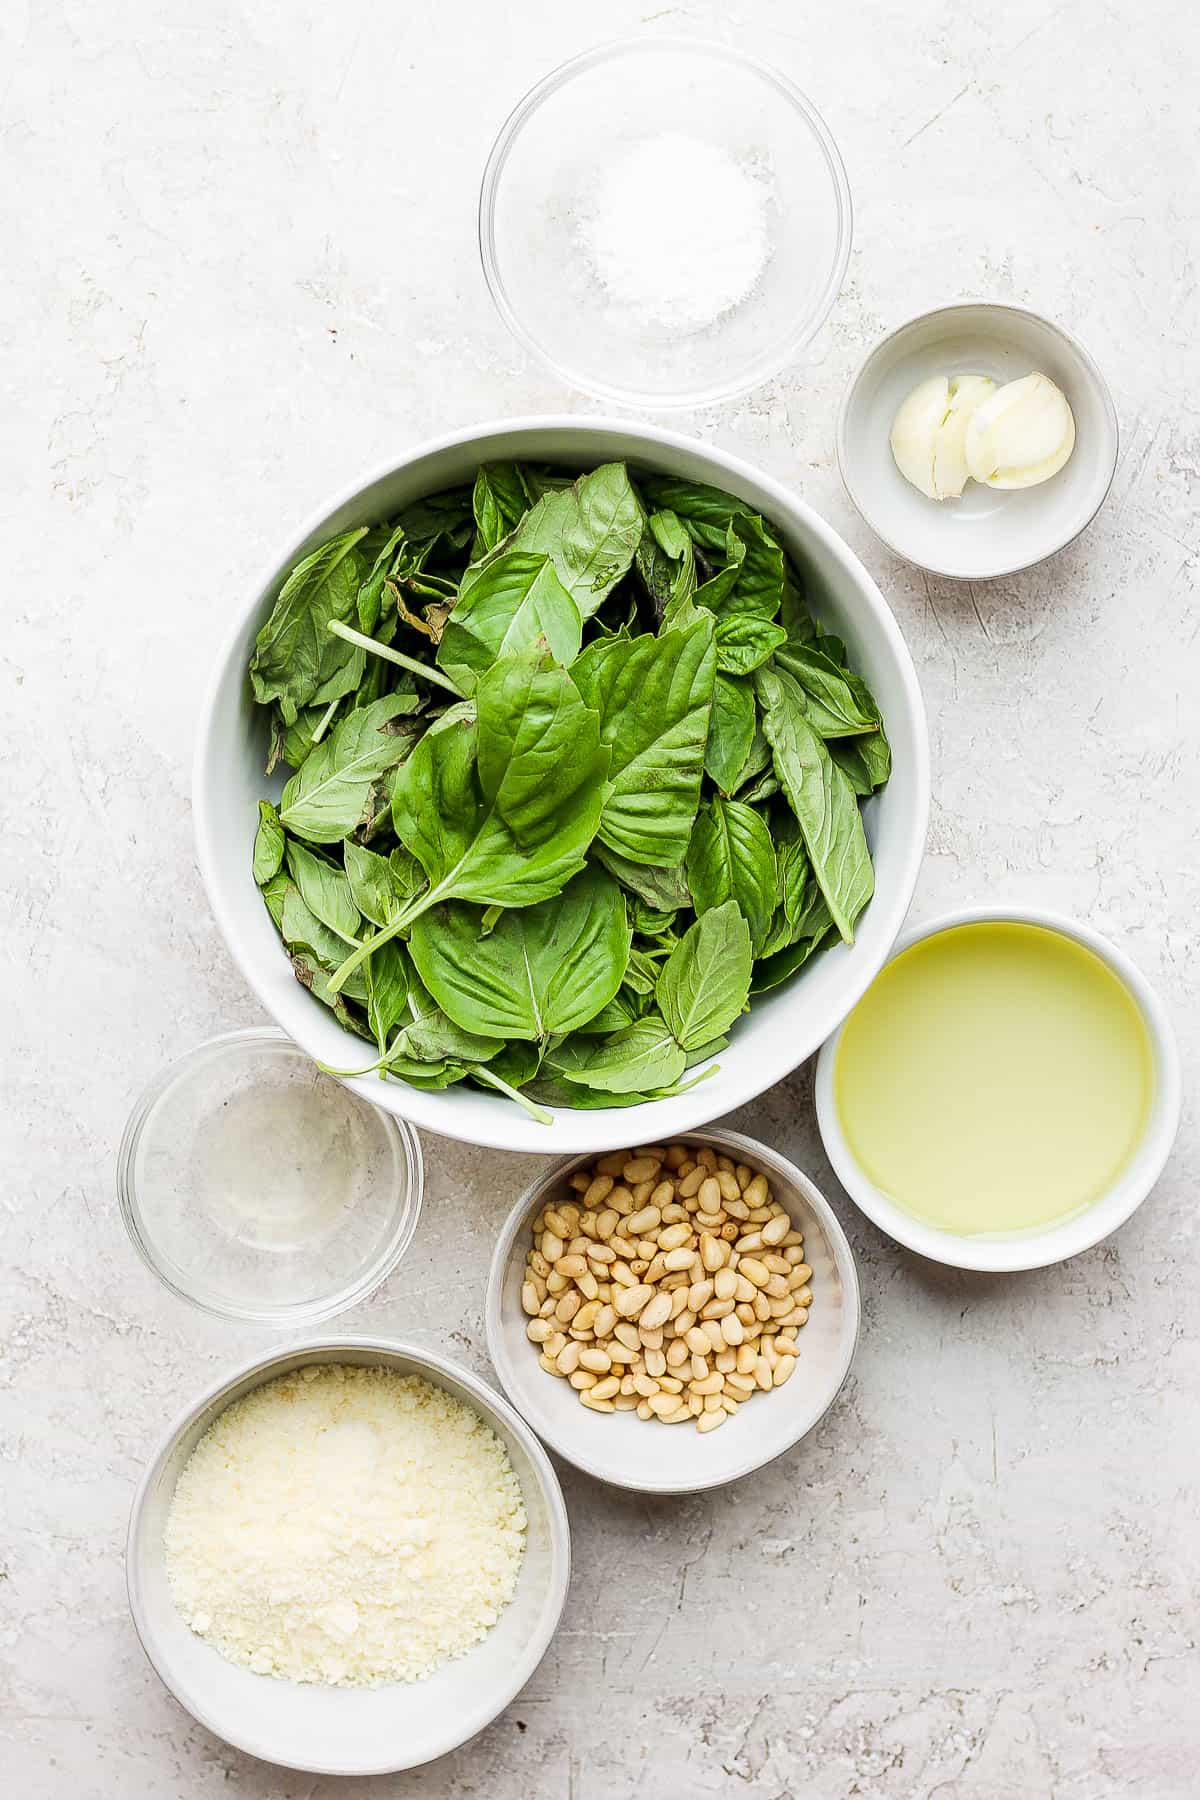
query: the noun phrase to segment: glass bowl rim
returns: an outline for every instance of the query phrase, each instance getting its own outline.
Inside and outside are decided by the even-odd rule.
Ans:
[[[793,361],[826,320],[842,288],[853,242],[853,204],[845,165],[833,135],[814,103],[789,77],[763,59],[716,39],[678,34],[657,34],[650,36],[627,35],[601,43],[562,62],[528,89],[508,114],[491,147],[481,181],[478,208],[478,242],[485,279],[497,311],[515,338],[546,368],[578,390],[600,400],[652,411],[693,408],[735,398],[766,382]],[[606,382],[557,359],[545,347],[513,305],[499,267],[495,232],[497,193],[510,156],[523,126],[545,101],[576,76],[625,55],[667,51],[697,53],[740,66],[772,86],[802,119],[823,159],[832,189],[836,214],[836,248],[829,274],[808,320],[772,345],[740,373],[684,392],[654,393]]]
[[[312,1060],[286,1032],[273,1025],[239,1029],[208,1038],[163,1065],[138,1096],[126,1120],[117,1153],[115,1177],[119,1209],[130,1240],[143,1263],[171,1293],[209,1315],[226,1320],[287,1330],[325,1322],[367,1298],[392,1273],[410,1247],[421,1215],[424,1193],[424,1161],[418,1134],[409,1122],[380,1108],[373,1108],[407,1181],[407,1193],[398,1206],[396,1218],[383,1249],[356,1279],[324,1297],[277,1306],[243,1306],[196,1291],[186,1284],[186,1273],[172,1260],[166,1261],[145,1229],[135,1170],[135,1157],[153,1109],[173,1083],[213,1055],[256,1044],[289,1046],[303,1060]],[[337,1084],[362,1104],[370,1105],[343,1083]]]

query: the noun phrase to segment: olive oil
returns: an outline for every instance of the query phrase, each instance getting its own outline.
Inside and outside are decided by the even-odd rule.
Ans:
[[[885,968],[846,1023],[834,1066],[834,1097],[843,1132],[860,1167],[893,1203],[929,1224],[960,1235],[1009,1233],[1046,1226],[1081,1211],[1108,1191],[1131,1158],[1148,1122],[1153,1092],[1153,1055],[1145,1022],[1131,994],[1105,961],[1059,932],[1018,922],[982,922],[948,929],[910,947]]]

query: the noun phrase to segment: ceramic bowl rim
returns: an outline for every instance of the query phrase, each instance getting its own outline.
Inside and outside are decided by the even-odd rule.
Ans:
[[[1120,450],[1120,424],[1110,388],[1094,356],[1076,335],[1054,320],[1032,308],[1014,303],[983,298],[956,301],[915,312],[878,339],[859,361],[845,387],[838,409],[835,431],[836,458],[844,489],[859,515],[883,545],[908,565],[940,578],[961,582],[1003,579],[1040,565],[1076,542],[1092,523],[1109,497],[1116,474]],[[1093,508],[1056,543],[1031,558],[980,573],[949,568],[920,560],[897,545],[880,527],[852,479],[847,424],[858,389],[871,368],[901,335],[923,323],[978,309],[1013,314],[1041,326],[1062,341],[1080,361],[1104,412],[1110,441],[1107,478]]]
[[[199,1397],[186,1405],[159,1435],[138,1482],[131,1505],[125,1545],[126,1588],[132,1622],[143,1651],[164,1687],[204,1728],[241,1751],[266,1762],[312,1774],[339,1776],[380,1776],[419,1767],[461,1746],[482,1731],[510,1704],[539,1666],[558,1628],[570,1588],[571,1540],[569,1520],[558,1477],[539,1439],[507,1397],[464,1366],[407,1339],[377,1334],[317,1335],[249,1357],[209,1384]],[[420,1761],[352,1766],[293,1762],[249,1732],[229,1731],[196,1702],[184,1683],[167,1678],[159,1653],[157,1628],[144,1599],[145,1515],[152,1488],[178,1441],[199,1416],[252,1375],[255,1388],[296,1366],[297,1360],[315,1351],[337,1361],[345,1350],[367,1350],[389,1358],[399,1357],[448,1377],[467,1391],[483,1416],[494,1415],[514,1434],[528,1457],[547,1512],[550,1559],[548,1596],[535,1634],[492,1700],[473,1714],[468,1731],[456,1731]]]
[[[1125,1224],[1153,1190],[1168,1160],[1179,1127],[1182,1099],[1181,1067],[1175,1033],[1165,1006],[1155,987],[1122,949],[1086,923],[1049,908],[1026,904],[990,903],[945,911],[901,934],[889,958],[889,964],[915,944],[962,926],[980,923],[1018,923],[1050,930],[1089,949],[1116,975],[1137,1006],[1150,1038],[1155,1062],[1155,1096],[1151,1117],[1133,1159],[1112,1189],[1066,1220],[1005,1237],[975,1238],[948,1233],[911,1216],[882,1194],[860,1167],[841,1128],[833,1092],[833,1072],[846,1021],[827,1039],[818,1054],[814,1090],[818,1126],[827,1156],[847,1195],[880,1230],[911,1251],[949,1267],[987,1273],[1018,1273],[1051,1266],[1091,1248]],[[1137,1178],[1123,1197],[1120,1191],[1136,1169]]]
[[[678,1132],[678,1141],[708,1143],[769,1172],[771,1163],[801,1190],[807,1203],[820,1220],[843,1285],[844,1318],[840,1367],[820,1413],[778,1449],[761,1454],[751,1450],[737,1465],[720,1471],[704,1482],[635,1480],[612,1470],[603,1457],[591,1457],[581,1451],[574,1437],[546,1427],[542,1418],[526,1420],[554,1453],[596,1480],[625,1491],[677,1497],[721,1488],[767,1466],[792,1450],[820,1426],[846,1383],[857,1350],[862,1326],[861,1288],[853,1248],[830,1203],[813,1181],[780,1152],[745,1134],[713,1126]],[[484,1323],[489,1357],[510,1403],[520,1411],[502,1329],[502,1292],[505,1276],[522,1230],[547,1191],[566,1173],[591,1160],[597,1152],[583,1152],[557,1159],[524,1190],[499,1232],[489,1268],[484,1307]],[[601,1425],[580,1408],[580,1430]]]

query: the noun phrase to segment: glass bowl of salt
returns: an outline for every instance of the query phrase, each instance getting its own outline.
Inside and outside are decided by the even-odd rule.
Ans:
[[[601,46],[564,64],[531,90],[508,118],[487,161],[480,197],[479,230],[484,272],[498,309],[517,338],[561,378],[599,398],[642,409],[699,406],[749,391],[794,360],[825,319],[841,287],[851,242],[851,200],[844,167],[831,134],[810,101],[779,71],[716,42],[654,36]]]
[[[282,1032],[270,1026],[234,1032],[203,1043],[161,1071],[132,1109],[117,1156],[117,1189],[121,1212],[134,1248],[170,1291],[217,1317],[283,1328],[311,1327],[362,1301],[394,1270],[413,1240],[421,1210],[424,1161],[413,1127],[364,1101],[342,1083],[324,1073]]]

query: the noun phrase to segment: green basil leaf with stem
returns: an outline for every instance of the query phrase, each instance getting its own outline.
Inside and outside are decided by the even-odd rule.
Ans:
[[[837,664],[811,644],[778,649],[775,665],[790,674],[804,693],[809,723],[825,740],[876,732],[880,723],[878,711],[864,686],[855,687]]]
[[[259,801],[260,817],[254,840],[252,867],[255,883],[263,888],[281,870],[286,844],[286,836],[274,805],[267,801]]]
[[[749,675],[769,659],[786,641],[786,633],[783,627],[751,613],[727,613],[718,616],[714,633],[717,667],[722,673],[738,676]]]
[[[665,912],[691,907],[692,899],[683,866],[651,866],[633,862],[598,842],[593,847],[593,855],[625,888],[648,906]]]
[[[776,901],[777,874],[775,849],[765,821],[749,806],[718,796],[700,811],[688,850],[687,869],[698,916],[731,900],[735,901],[749,928],[752,947],[756,955],[769,928]]]
[[[294,956],[304,953],[311,955],[325,972],[333,972],[344,958],[346,946],[343,940],[312,913],[295,884],[289,879],[281,897],[279,930],[287,949]],[[345,984],[346,998],[361,1002],[366,1000],[365,981],[359,972],[352,981]]]
[[[482,910],[462,902],[444,903],[421,915],[412,925],[410,952],[426,988],[449,1016],[468,1029],[511,1039],[545,1042],[551,1035],[576,1029],[614,998],[624,976],[630,952],[631,934],[620,889],[604,871],[588,868],[576,876],[559,895],[528,907],[503,912],[489,935],[482,935]]]
[[[682,939],[659,975],[656,995],[664,1020],[684,1051],[722,1035],[744,1009],[749,991],[752,962],[751,936],[747,923],[736,902],[732,900],[703,913]]]
[[[476,720],[456,707],[425,734],[398,778],[392,803],[397,834],[425,869],[430,886],[381,931],[394,936],[439,900],[458,898],[485,906],[522,907],[556,895],[583,865],[598,823],[610,755],[600,742],[598,715],[584,704],[568,673],[535,651],[501,659],[478,683]],[[335,974],[334,988],[380,938],[378,933]]]
[[[644,950],[636,947],[631,949],[623,979],[625,987],[633,993],[643,996],[651,996],[654,992],[659,973],[658,962]]]
[[[656,909],[649,906],[637,896],[627,897],[626,904],[630,923],[634,931],[645,937],[653,939],[660,938],[673,932],[678,909]]]
[[[630,567],[643,532],[643,509],[623,463],[607,464],[581,477],[570,488],[545,493],[506,542],[507,548],[548,555],[583,619],[591,617]]]
[[[652,866],[671,866],[683,860],[698,804],[715,674],[715,659],[709,626],[701,621],[688,630],[592,643],[571,670],[581,695],[600,713],[602,741],[611,748],[610,789],[604,801],[598,834],[601,842],[632,861]]]
[[[406,729],[393,723],[420,703],[412,695],[395,694],[347,713],[328,737],[315,747],[284,788],[278,812],[287,832],[315,843],[335,843],[350,835],[360,823],[374,782],[409,755],[417,725]]]
[[[472,495],[475,535],[471,556],[472,563],[495,547],[515,528],[534,502],[519,465],[510,462],[483,465],[477,473]]]
[[[575,1028],[577,1036],[590,1036],[607,1035],[627,1028],[643,1015],[644,1009],[631,1003],[632,999],[623,986],[616,996],[591,1018]]]
[[[526,649],[543,639],[555,661],[567,667],[579,655],[583,624],[574,601],[562,585],[548,556],[513,550],[505,552],[465,576],[459,598],[448,619],[437,652],[437,662],[463,694],[472,694],[480,676],[502,656]]]
[[[756,710],[753,689],[749,683],[719,672],[715,679],[708,737],[705,748],[704,765],[707,773],[721,791],[730,795],[740,783],[754,741]]]
[[[657,1014],[651,1014],[628,1027],[604,1039],[572,1039],[547,1055],[545,1067],[571,1084],[618,1094],[673,1086],[685,1072],[686,1056],[664,1019]]]
[[[727,556],[737,567],[737,577],[720,610],[724,613],[748,613],[764,619],[774,619],[781,610],[786,582],[786,561],[782,547],[762,518],[756,514],[736,514],[730,520],[727,537]],[[734,546],[740,547],[740,557]]]
[[[850,784],[807,719],[804,695],[792,677],[777,668],[764,668],[756,676],[765,732],[772,746],[775,771],[801,830],[817,882],[826,898],[831,917],[844,941],[853,941],[853,927],[873,893],[874,876],[857,799]]]
[[[262,897],[276,929],[282,934],[282,917],[284,900],[288,891],[294,885],[281,869],[262,886]]]
[[[292,840],[287,843],[287,867],[306,905],[319,920],[347,944],[357,944],[362,921],[345,872],[315,854],[298,841]]]
[[[259,631],[250,664],[250,677],[255,699],[264,704],[277,700],[285,725],[294,722],[301,707],[328,703],[356,687],[364,672],[361,650],[332,638],[327,628],[331,620],[345,621],[355,614],[358,591],[367,572],[366,560],[356,548],[368,534],[365,526],[337,535],[302,559],[287,577],[266,624]]]

